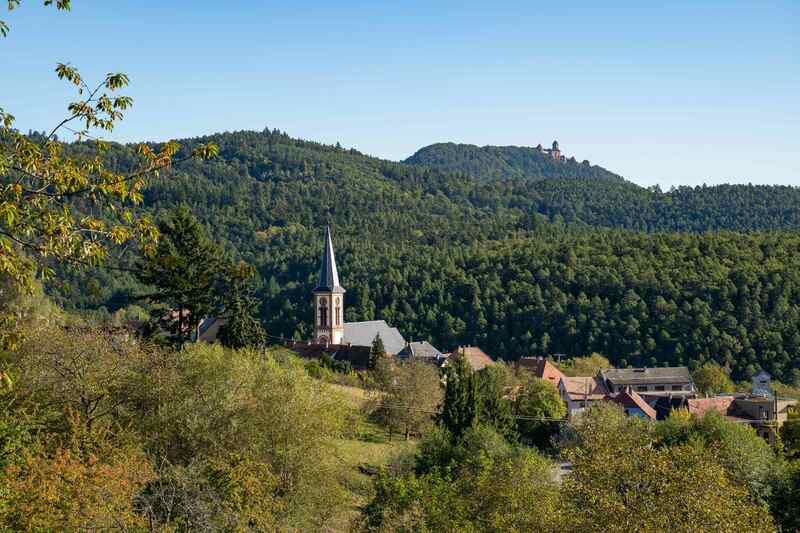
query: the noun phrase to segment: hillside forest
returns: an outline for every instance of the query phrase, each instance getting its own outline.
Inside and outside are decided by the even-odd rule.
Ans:
[[[219,146],[219,155],[208,162],[192,159],[178,163],[143,190],[142,211],[157,219],[185,205],[226,253],[257,268],[258,315],[271,340],[306,339],[310,333],[309,293],[316,279],[325,225],[331,225],[346,299],[346,321],[382,319],[399,328],[409,340],[428,340],[445,352],[459,345],[477,344],[496,358],[513,361],[522,356],[579,356],[600,352],[618,366],[688,365],[695,368],[710,360],[729,369],[737,380],[745,380],[762,368],[788,383],[800,375],[800,270],[800,188],[742,185],[683,187],[667,191],[642,188],[588,162],[556,161],[532,148],[432,145],[401,163],[376,159],[350,149],[294,139],[278,130],[224,133],[181,142],[181,155],[210,142]],[[120,269],[83,270],[60,267],[46,290],[62,306],[108,319],[147,316],[146,288],[124,269],[135,259],[124,256],[107,263]],[[122,173],[138,164],[138,156],[128,147],[112,144],[104,160]],[[67,150],[78,158],[91,154],[91,143],[69,144]]]

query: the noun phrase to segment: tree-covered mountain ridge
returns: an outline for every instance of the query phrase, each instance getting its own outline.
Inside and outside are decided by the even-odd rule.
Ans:
[[[788,381],[800,366],[800,281],[797,261],[800,256],[800,188],[738,185],[679,188],[666,193],[642,188],[628,182],[579,177],[530,180],[516,178],[485,180],[464,173],[383,160],[349,149],[295,139],[277,130],[231,132],[181,141],[186,151],[211,140],[219,145],[219,157],[207,162],[192,160],[179,163],[145,190],[144,211],[156,215],[186,204],[225,250],[255,266],[260,274],[260,316],[268,333],[274,337],[310,337],[310,294],[316,280],[324,226],[331,225],[347,301],[347,321],[386,319],[412,340],[428,339],[443,350],[476,343],[495,356],[510,359],[532,355],[605,353],[616,365],[698,364],[711,359],[731,368],[738,380],[762,368]],[[105,270],[82,277],[65,271],[48,288],[67,307],[115,311],[139,302],[136,297],[145,291],[130,275]],[[114,145],[107,155],[120,169],[131,166],[136,156],[127,146]],[[87,144],[72,144],[70,150],[90,152]]]
[[[548,153],[537,148],[520,146],[479,146],[467,144],[437,143],[422,148],[403,162],[408,164],[467,175],[480,182],[522,182],[528,190],[510,185],[518,201],[524,201],[528,207],[551,219],[562,218],[567,222],[592,226],[617,227],[647,231],[705,231],[722,229],[739,230],[762,230],[800,227],[800,188],[793,186],[738,184],[679,186],[663,192],[659,187],[641,187],[606,169],[572,157],[556,160]]]
[[[245,169],[248,175],[260,182],[282,183],[286,180],[301,180],[320,188],[335,184],[341,194],[349,194],[368,185],[382,191],[390,189],[441,200],[446,197],[452,204],[490,212],[493,216],[501,212],[525,219],[537,216],[580,226],[622,228],[640,231],[709,231],[718,230],[751,231],[800,228],[800,187],[772,185],[732,184],[675,187],[667,191],[639,186],[603,168],[572,160],[556,161],[549,155],[528,147],[481,147],[446,143],[423,148],[404,162],[395,162],[365,155],[356,150],[297,139],[277,130],[245,131],[218,134],[181,141],[188,148],[206,142],[218,142],[222,148],[221,161]],[[504,154],[503,164],[482,171],[459,163],[475,153]],[[433,151],[442,156],[434,159],[428,157]],[[329,202],[330,209],[336,209],[335,202]],[[419,214],[425,207],[414,208]],[[210,168],[221,168],[218,163]]]
[[[484,180],[505,179],[515,179],[536,180],[562,178],[590,178],[609,181],[622,182],[624,178],[586,160],[579,163],[574,157],[564,157],[557,159],[540,147],[510,146],[480,146],[448,142],[433,144],[420,149],[403,162],[409,164],[426,166],[442,170],[462,172]]]

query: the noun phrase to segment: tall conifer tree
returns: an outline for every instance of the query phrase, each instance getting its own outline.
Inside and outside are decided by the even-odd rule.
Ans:
[[[446,383],[442,410],[438,420],[439,424],[450,432],[454,439],[460,439],[468,428],[474,427],[478,423],[480,407],[478,385],[474,372],[462,354],[453,355],[445,373]]]
[[[386,355],[384,344],[379,334],[378,333],[373,341],[372,346],[370,352],[370,368],[375,369],[379,361],[383,359]]]
[[[220,340],[223,345],[233,348],[241,348],[262,345],[265,340],[265,333],[260,321],[255,316],[258,302],[253,293],[252,280],[256,270],[245,262],[241,262],[236,266],[231,268],[225,286],[223,315],[226,321],[220,332]]]
[[[145,298],[166,306],[161,311],[161,322],[181,345],[190,339],[202,319],[219,308],[219,283],[223,265],[222,252],[209,238],[206,231],[186,207],[179,207],[173,211],[158,225],[161,236],[155,252],[141,261],[137,275],[140,281],[155,288],[155,292],[148,294]]]

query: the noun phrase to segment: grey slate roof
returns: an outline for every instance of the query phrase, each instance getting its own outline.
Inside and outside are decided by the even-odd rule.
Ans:
[[[412,342],[407,344],[397,355],[402,358],[410,358],[417,357],[421,358],[438,359],[444,360],[444,355],[427,341],[423,341],[419,342]]]
[[[374,321],[356,322],[344,323],[344,329],[343,344],[351,344],[355,346],[371,346],[377,334],[380,336],[387,354],[397,354],[406,346],[406,342],[401,333],[396,328],[390,327],[384,320],[378,320]]]
[[[687,384],[692,382],[691,376],[687,367],[658,367],[654,368],[612,369],[606,369],[601,371],[601,375],[606,381],[616,385],[636,385],[670,383],[680,383]]]
[[[331,236],[330,227],[326,227],[325,246],[320,272],[319,280],[317,286],[314,290],[316,292],[329,292],[344,293],[345,291],[340,285]]]

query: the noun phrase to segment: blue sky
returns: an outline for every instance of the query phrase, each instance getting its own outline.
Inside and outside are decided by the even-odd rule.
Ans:
[[[386,159],[402,159],[429,143],[448,141],[485,145],[534,145],[558,139],[565,153],[600,164],[644,186],[736,182],[800,184],[800,1],[706,2],[583,2],[481,1],[337,1],[75,0],[72,12],[65,14],[41,7],[41,0],[25,0],[22,7],[3,16],[13,30],[0,44],[0,106],[16,116],[19,128],[43,130],[59,120],[71,93],[52,73],[55,62],[70,61],[88,78],[99,78],[109,70],[129,73],[135,105],[109,139],[122,141],[163,140],[231,130],[277,128],[297,137],[345,145]]]

